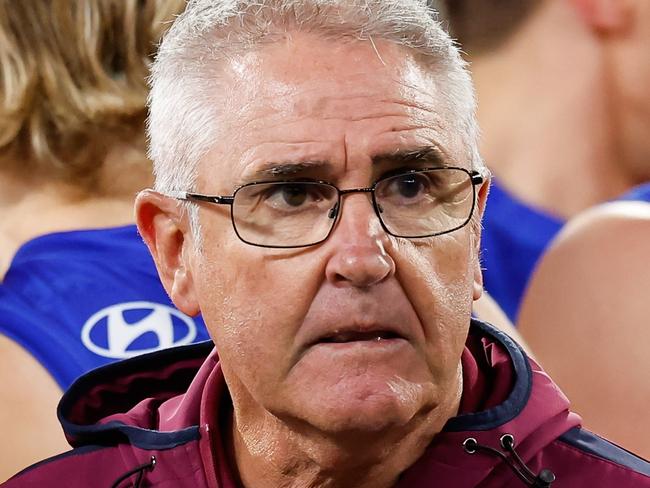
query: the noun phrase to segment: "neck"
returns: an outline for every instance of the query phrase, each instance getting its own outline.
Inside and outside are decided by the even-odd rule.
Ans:
[[[97,176],[96,183],[87,188],[71,182],[44,177],[39,175],[0,171],[0,213],[3,217],[0,221],[0,278],[4,274],[14,254],[21,245],[38,236],[54,232],[109,227],[133,223],[133,202],[135,193],[150,182],[150,168],[142,152],[130,147],[116,149],[110,153]]]
[[[232,424],[226,444],[232,446],[230,464],[237,467],[241,485],[246,488],[389,488],[395,485],[400,475],[420,458],[436,434],[440,432],[448,419],[457,414],[462,392],[462,371],[459,367],[454,394],[448,396],[446,403],[419,413],[406,425],[377,432],[366,432],[360,431],[340,433],[322,432],[303,420],[281,419],[260,407],[246,411],[235,407]]]
[[[608,103],[611,87],[604,75],[606,68],[604,51],[564,2],[548,2],[509,44],[474,61],[473,68],[479,100],[479,118],[484,136],[483,155],[502,184],[511,192],[524,201],[562,217],[567,218],[590,206],[615,197],[631,186],[632,180],[621,164],[614,113]]]

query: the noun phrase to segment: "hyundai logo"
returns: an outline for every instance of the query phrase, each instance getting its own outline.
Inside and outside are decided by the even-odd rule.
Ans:
[[[197,332],[195,323],[191,318],[179,311],[169,306],[150,302],[140,301],[117,304],[103,309],[92,315],[84,324],[81,333],[82,342],[91,351],[101,356],[118,359],[123,359],[169,347],[188,344],[194,340]]]

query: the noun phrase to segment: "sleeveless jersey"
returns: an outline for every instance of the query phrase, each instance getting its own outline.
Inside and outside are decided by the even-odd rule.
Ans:
[[[116,360],[167,347],[209,339],[201,317],[191,318],[174,308],[160,281],[152,259],[135,226],[54,233],[38,237],[24,244],[16,254],[0,286],[0,332],[16,342],[36,358],[64,390],[75,378],[91,369]]]
[[[638,186],[634,188],[620,198],[619,200],[630,201],[635,201],[650,202],[650,182]]]

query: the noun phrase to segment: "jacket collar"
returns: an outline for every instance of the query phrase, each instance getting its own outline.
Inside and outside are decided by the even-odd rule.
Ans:
[[[222,372],[212,342],[206,342],[145,355],[98,369],[80,378],[65,395],[59,406],[59,417],[69,439],[74,446],[124,442],[125,436],[133,446],[146,449],[166,449],[194,440],[200,440],[201,454],[207,472],[216,473],[209,486],[229,486],[233,480],[227,468],[220,429],[228,423],[210,417],[230,401]],[[459,486],[472,486],[487,475],[500,462],[498,458],[467,454],[463,448],[463,441],[470,436],[482,444],[499,448],[499,438],[506,433],[514,435],[521,458],[529,459],[545,445],[580,422],[579,417],[568,412],[568,401],[543,371],[526,357],[521,348],[505,334],[486,324],[473,319],[463,361],[475,360],[489,374],[496,366],[510,370],[511,374],[494,374],[485,390],[493,391],[506,376],[509,390],[502,401],[483,410],[465,412],[449,420],[441,433],[436,436],[419,461],[405,472],[398,487],[418,488],[421,479],[457,479]],[[474,393],[472,385],[466,385],[463,397]]]

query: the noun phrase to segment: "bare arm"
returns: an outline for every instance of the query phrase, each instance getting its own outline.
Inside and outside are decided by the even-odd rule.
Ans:
[[[520,315],[519,329],[535,351],[541,363],[572,401],[573,409],[583,416],[585,426],[644,457],[650,457],[648,408],[650,401],[650,204],[628,202],[607,205],[584,214],[571,223],[555,242],[540,264],[525,298]]]
[[[0,383],[3,393],[0,399],[0,429],[3,439],[0,455],[0,483],[25,467],[44,458],[70,449],[64,437],[56,416],[56,406],[61,396],[61,392],[53,379],[32,356],[14,342],[0,335]]]

